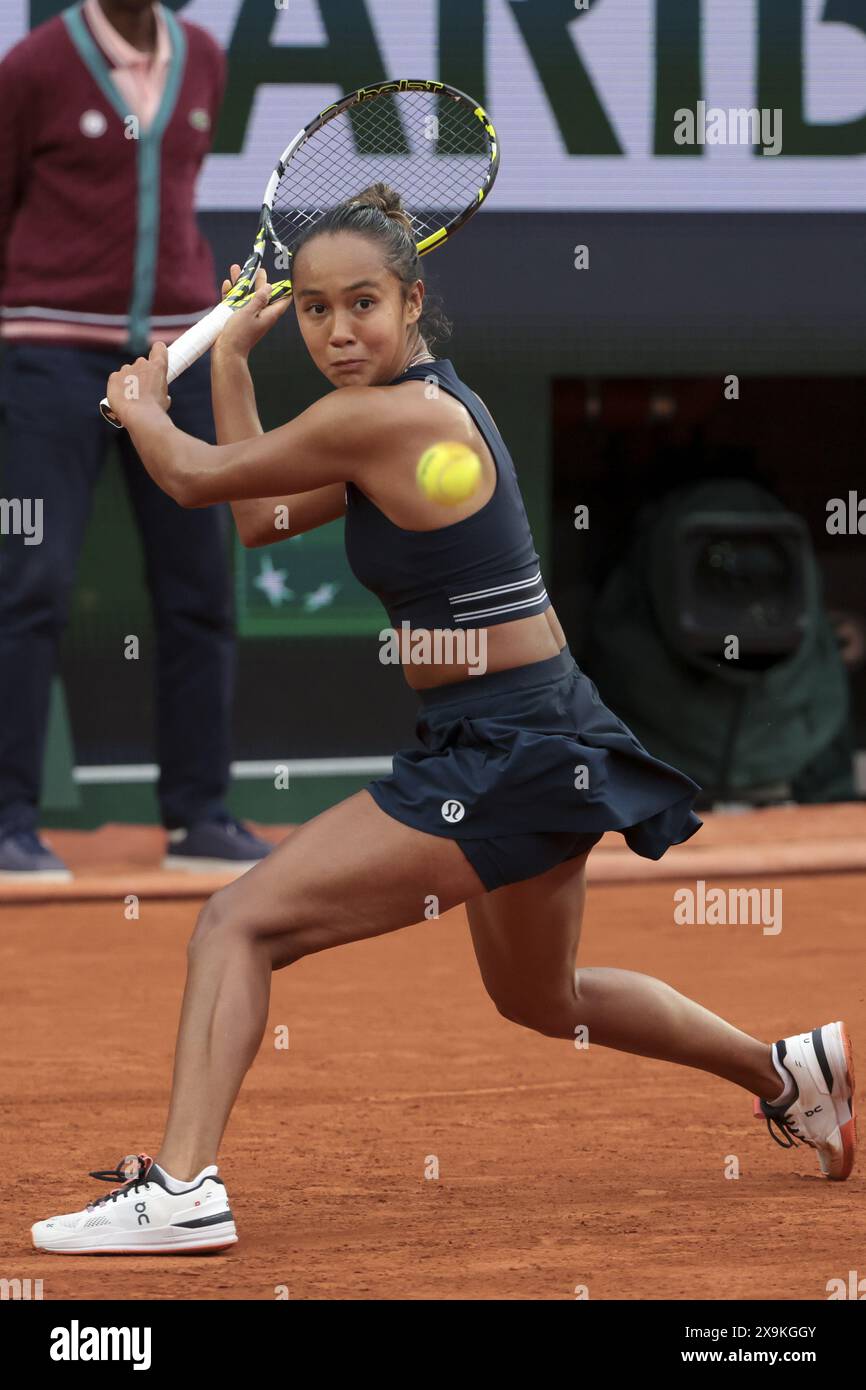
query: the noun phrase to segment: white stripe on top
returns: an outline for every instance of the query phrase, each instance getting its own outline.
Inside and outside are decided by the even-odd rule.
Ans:
[[[533,606],[548,598],[546,588],[540,595],[534,598],[522,600],[518,602],[461,614],[451,614],[455,622],[465,621],[469,619],[492,616]]]
[[[510,591],[531,585],[541,580],[541,573],[540,569],[531,578],[454,596],[449,596],[449,601],[454,602],[504,594]]]

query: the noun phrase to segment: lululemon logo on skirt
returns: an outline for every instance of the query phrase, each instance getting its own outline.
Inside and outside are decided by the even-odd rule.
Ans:
[[[459,800],[454,799],[450,799],[442,804],[441,811],[443,819],[451,823],[458,822],[462,819],[465,813],[465,809],[463,805]]]

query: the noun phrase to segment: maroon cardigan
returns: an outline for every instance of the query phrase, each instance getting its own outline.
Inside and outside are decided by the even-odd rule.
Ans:
[[[0,333],[7,340],[125,346],[130,339],[137,352],[159,337],[170,342],[218,299],[211,251],[196,225],[194,203],[196,177],[211,143],[225,83],[225,58],[211,35],[163,10],[172,40],[173,57],[159,114],[139,139],[126,139],[122,99],[110,79],[110,69],[77,4],[36,29],[9,51],[0,64]]]

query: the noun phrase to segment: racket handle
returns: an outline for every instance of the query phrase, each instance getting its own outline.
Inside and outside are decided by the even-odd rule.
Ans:
[[[216,340],[233,312],[232,307],[223,301],[171,344],[168,348],[167,382],[170,384],[210,348]],[[124,427],[112,410],[106,396],[100,403],[100,412],[104,419],[119,429]]]

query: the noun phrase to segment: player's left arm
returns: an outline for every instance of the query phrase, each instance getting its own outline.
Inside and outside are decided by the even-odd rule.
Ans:
[[[412,442],[418,426],[404,393],[379,387],[347,386],[334,391],[281,427],[249,439],[225,445],[210,445],[175,428],[166,412],[170,401],[165,384],[166,346],[157,343],[149,356],[121,369],[109,378],[108,401],[127,429],[145,467],[157,485],[183,507],[197,508],[223,502],[299,493],[338,482],[355,481],[365,476],[372,460],[391,457],[395,449]]]

